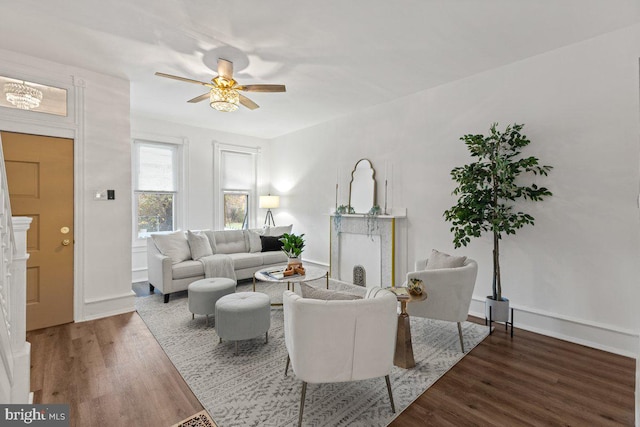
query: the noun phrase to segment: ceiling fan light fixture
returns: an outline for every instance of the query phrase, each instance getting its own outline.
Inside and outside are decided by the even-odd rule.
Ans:
[[[230,88],[218,87],[213,87],[210,92],[210,106],[218,111],[227,112],[232,112],[238,109],[239,103],[239,93],[234,89]]]
[[[5,83],[3,87],[6,99],[10,103],[19,109],[28,110],[38,107],[43,99],[43,93],[39,90],[22,83]]]

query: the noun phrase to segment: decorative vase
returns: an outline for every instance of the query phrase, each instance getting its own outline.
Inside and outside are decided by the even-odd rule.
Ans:
[[[490,315],[492,321],[501,322],[509,322],[509,300],[503,297],[501,301],[493,299],[493,296],[487,296],[485,303],[485,315],[486,319],[490,319]]]
[[[425,288],[424,284],[422,280],[410,280],[407,285],[408,292],[412,295],[417,296],[418,296],[422,295],[425,289]]]
[[[289,257],[287,266],[292,266],[293,268],[300,267],[302,266],[302,262],[300,258],[301,257]]]

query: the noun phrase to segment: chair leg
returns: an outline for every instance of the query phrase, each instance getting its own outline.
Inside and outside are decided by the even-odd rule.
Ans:
[[[308,383],[304,382],[302,384],[301,397],[299,414],[298,427],[300,427],[302,423],[303,412],[304,406],[305,397],[306,393],[307,384]]]
[[[390,379],[389,375],[386,375],[385,378],[387,386],[387,388],[391,404],[392,412],[394,413],[396,412],[395,407],[390,381]]]
[[[265,343],[268,344],[268,330],[265,334]]]
[[[461,322],[457,322],[459,336],[461,348],[463,353],[465,352],[464,348],[462,331],[461,324]]]
[[[287,355],[287,359],[286,364],[285,371],[284,375],[287,376],[288,368],[290,363],[290,359],[289,355]]]
[[[154,292],[155,287],[150,282],[149,285],[149,290],[150,294],[153,294]]]
[[[169,302],[170,296],[170,294],[166,293],[168,294],[164,294],[164,302],[165,304]]]

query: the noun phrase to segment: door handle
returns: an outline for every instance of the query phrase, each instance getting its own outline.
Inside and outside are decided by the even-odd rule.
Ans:
[[[61,246],[66,246],[70,245],[71,242],[70,239],[64,239],[65,240],[62,240],[61,244],[63,245]]]

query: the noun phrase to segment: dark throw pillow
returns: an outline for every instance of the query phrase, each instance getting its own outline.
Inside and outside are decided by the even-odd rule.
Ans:
[[[278,240],[283,236],[261,236],[260,237],[262,248],[261,252],[275,251],[279,251],[282,249],[283,243]]]

